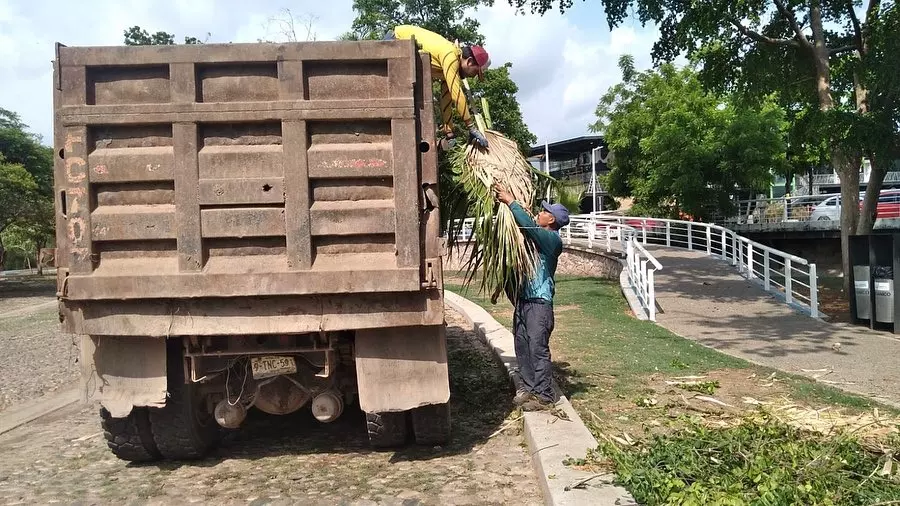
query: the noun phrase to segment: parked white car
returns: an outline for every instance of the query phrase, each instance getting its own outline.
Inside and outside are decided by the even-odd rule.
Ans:
[[[810,219],[812,221],[827,221],[831,220],[836,221],[840,221],[840,211],[841,207],[840,202],[841,200],[839,194],[826,199],[817,205],[816,205],[811,214]]]
[[[814,208],[809,221],[840,221],[841,203],[841,195],[834,195],[824,200]],[[859,199],[858,204],[861,208],[865,194],[861,192],[859,195]]]

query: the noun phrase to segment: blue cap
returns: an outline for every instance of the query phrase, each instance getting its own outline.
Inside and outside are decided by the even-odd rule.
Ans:
[[[554,217],[555,221],[559,228],[563,228],[569,224],[569,212],[567,208],[561,204],[557,203],[551,204],[545,201],[542,201],[542,207]]]

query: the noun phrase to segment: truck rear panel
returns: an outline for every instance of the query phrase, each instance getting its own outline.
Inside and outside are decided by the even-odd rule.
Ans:
[[[411,41],[79,48],[58,47],[55,84],[59,290],[69,330],[93,335],[153,335],[259,333],[439,324],[441,320],[439,217],[435,202],[424,195],[437,189],[430,69]]]

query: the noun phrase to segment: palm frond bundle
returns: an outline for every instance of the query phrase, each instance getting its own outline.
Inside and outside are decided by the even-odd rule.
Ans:
[[[481,272],[480,291],[492,294],[494,299],[504,290],[509,295],[517,292],[519,286],[533,274],[536,253],[534,247],[521,232],[509,207],[495,201],[494,183],[501,183],[526,209],[530,208],[535,196],[534,179],[535,170],[520,152],[516,143],[493,130],[484,130],[491,148],[484,150],[473,144],[459,146],[449,153],[449,176],[456,188],[447,188],[449,194],[457,197],[456,205],[451,205],[449,211],[451,225],[448,234],[451,251],[463,217],[476,217],[472,233],[472,242],[468,246],[469,257],[465,264],[467,285],[477,272]]]

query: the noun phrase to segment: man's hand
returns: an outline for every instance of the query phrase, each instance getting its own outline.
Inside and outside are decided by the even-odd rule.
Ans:
[[[470,140],[475,140],[480,146],[484,148],[488,148],[488,142],[486,138],[483,133],[478,130],[477,127],[472,127],[469,131]]]
[[[497,182],[493,187],[499,201],[509,205],[515,200],[512,194],[501,185]]]

